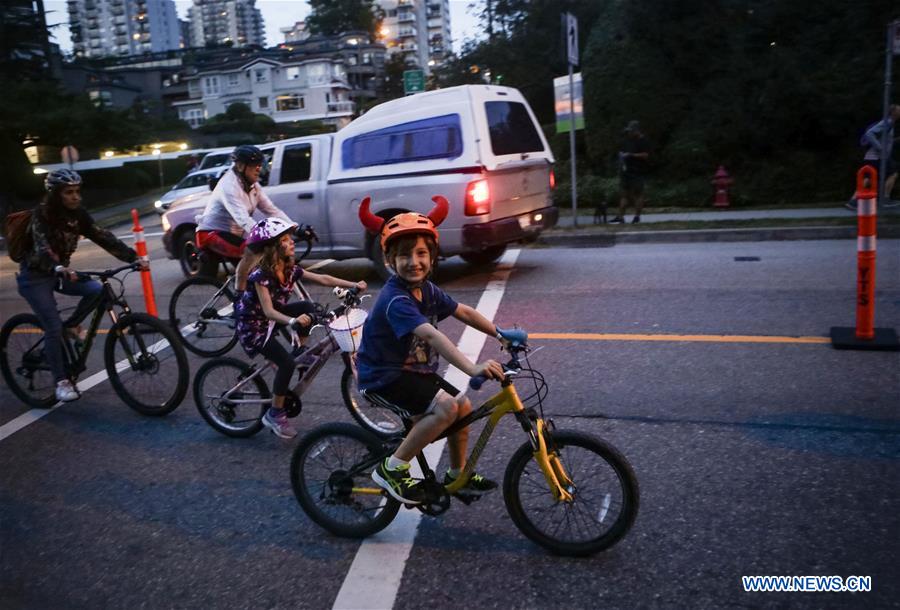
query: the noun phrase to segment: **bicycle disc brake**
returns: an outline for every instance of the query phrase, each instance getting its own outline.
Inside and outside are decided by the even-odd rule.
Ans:
[[[433,479],[425,479],[419,484],[424,488],[426,497],[424,502],[415,506],[421,512],[430,516],[437,516],[442,514],[449,509],[451,502],[451,498],[442,484]]]

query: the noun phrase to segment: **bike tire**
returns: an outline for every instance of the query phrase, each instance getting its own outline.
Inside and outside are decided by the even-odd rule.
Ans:
[[[374,405],[358,392],[357,388],[356,379],[350,366],[346,366],[343,372],[341,380],[341,390],[343,401],[353,419],[361,426],[368,431],[383,439],[395,437],[404,433],[402,418],[390,410]]]
[[[43,357],[43,329],[36,314],[22,313],[11,317],[5,322],[0,330],[0,371],[7,385],[18,398],[31,407],[42,408],[50,408],[57,402],[55,396],[55,378]]]
[[[503,486],[504,500],[510,516],[517,527],[532,541],[558,555],[573,556],[586,556],[607,549],[619,541],[629,530],[637,515],[639,503],[639,488],[632,467],[614,447],[591,435],[573,431],[546,432],[549,452],[553,446],[574,484],[573,491],[575,498],[572,503],[557,502],[550,492],[543,474],[534,458],[531,442],[523,444],[512,457],[506,470]],[[596,532],[584,532],[595,523],[600,526]],[[561,518],[550,523],[551,513],[557,513]],[[568,535],[567,528],[578,530]]]
[[[293,452],[291,463],[291,484],[296,498],[302,509],[313,522],[336,536],[351,538],[363,538],[381,531],[391,523],[400,508],[400,503],[385,493],[379,494],[352,494],[352,488],[358,486],[377,488],[371,477],[372,470],[392,449],[375,436],[352,424],[340,422],[319,426],[304,436]]]
[[[228,357],[209,360],[198,370],[193,383],[193,395],[196,406],[204,420],[214,429],[224,435],[235,438],[249,438],[263,429],[262,417],[268,408],[264,403],[255,409],[251,404],[241,408],[241,416],[235,419],[235,406],[221,399],[221,395],[236,385],[239,379],[247,375],[252,370],[251,366],[237,359]],[[270,399],[271,395],[265,380],[259,375],[252,380],[253,391],[262,399]],[[243,387],[240,398],[247,398],[248,393]],[[235,394],[232,398],[239,398]],[[216,388],[211,390],[207,387]]]
[[[181,282],[174,291],[169,304],[169,323],[180,337],[186,349],[198,355],[208,358],[222,356],[233,348],[238,340],[234,321],[229,315],[221,316],[217,310],[232,304],[234,293],[229,287],[210,307],[214,312],[217,321],[231,321],[226,325],[210,325],[204,324],[201,308],[222,286],[222,281],[203,275],[197,275]]]
[[[130,407],[144,415],[159,416],[168,414],[180,405],[186,394],[189,383],[189,364],[181,342],[171,327],[157,318],[143,312],[132,312],[121,316],[109,331],[104,350],[104,362],[112,387],[120,398]],[[137,366],[128,366],[119,371],[116,364],[129,354],[136,355]]]

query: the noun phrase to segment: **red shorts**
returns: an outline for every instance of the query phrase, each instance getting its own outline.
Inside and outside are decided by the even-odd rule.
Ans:
[[[196,240],[197,246],[201,249],[208,250],[212,252],[228,258],[237,259],[241,258],[246,247],[246,241],[240,237],[231,233],[222,231],[196,231]]]

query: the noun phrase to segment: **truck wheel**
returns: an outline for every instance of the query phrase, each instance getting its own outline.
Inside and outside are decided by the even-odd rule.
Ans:
[[[199,252],[194,242],[194,230],[182,230],[174,240],[174,251],[179,261],[183,274],[188,277],[194,276],[198,273],[200,264],[199,256]]]
[[[382,281],[386,281],[395,274],[392,269],[386,264],[380,242],[380,238],[375,238],[370,240],[369,257],[372,261],[376,272]]]
[[[507,245],[500,245],[487,248],[483,250],[463,253],[460,255],[463,260],[473,265],[486,265],[495,262],[506,252]]]

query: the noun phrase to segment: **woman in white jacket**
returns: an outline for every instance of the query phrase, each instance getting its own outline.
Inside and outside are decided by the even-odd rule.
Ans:
[[[200,219],[196,232],[196,241],[199,248],[206,249],[229,258],[240,258],[236,273],[236,287],[239,294],[246,289],[247,278],[251,270],[259,263],[262,253],[252,246],[247,247],[246,237],[256,223],[252,216],[257,209],[268,217],[277,217],[289,223],[294,222],[265,195],[259,182],[259,178],[265,158],[260,148],[250,145],[240,145],[232,152],[233,164],[232,169],[224,173],[216,185]]]

